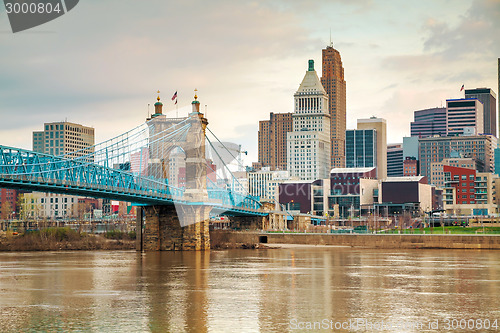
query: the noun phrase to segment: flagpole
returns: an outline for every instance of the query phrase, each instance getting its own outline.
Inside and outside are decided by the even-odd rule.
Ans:
[[[178,118],[178,94],[176,97],[176,104],[175,102],[176,106],[176,118]],[[176,92],[178,92],[178,89],[176,89]]]

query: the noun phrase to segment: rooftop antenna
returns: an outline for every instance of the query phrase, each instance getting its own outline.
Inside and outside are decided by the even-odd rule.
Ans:
[[[148,118],[150,114],[150,105],[148,102],[147,116],[146,118]]]
[[[330,47],[333,47],[333,44],[331,34],[331,27],[330,29]]]
[[[205,117],[207,117],[207,105],[205,105]]]

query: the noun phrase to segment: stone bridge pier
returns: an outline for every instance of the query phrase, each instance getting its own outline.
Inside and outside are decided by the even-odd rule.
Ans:
[[[189,204],[162,205],[148,206],[138,209],[137,220],[137,250],[152,251],[198,250],[210,250],[209,223],[209,214],[211,207],[195,203],[207,202],[208,198],[206,178],[207,174],[207,169],[205,157],[205,132],[208,122],[199,109],[200,103],[195,95],[192,105],[192,111],[188,116],[187,120],[190,125],[185,141],[175,143],[184,151],[186,158],[186,187],[183,198]],[[175,120],[167,118],[162,113],[162,105],[158,96],[158,101],[155,105],[155,112],[150,119],[153,123],[151,136],[175,124]],[[162,149],[151,149],[149,157],[149,169],[162,168],[164,163],[164,156],[154,156],[155,151],[168,151],[170,147],[162,147]],[[186,119],[178,119],[178,123]]]
[[[145,206],[142,211],[145,219],[144,232],[142,243],[142,250],[147,251],[189,251],[210,250],[209,225],[208,213],[211,207],[201,206],[187,206],[184,208],[191,211],[182,212],[181,214],[189,214],[190,217],[201,222],[196,222],[183,227],[177,212],[178,206],[159,205],[157,206]],[[141,238],[137,234],[138,250],[141,250]]]

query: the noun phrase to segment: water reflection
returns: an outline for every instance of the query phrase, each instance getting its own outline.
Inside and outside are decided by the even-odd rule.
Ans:
[[[500,253],[491,251],[410,251],[355,250],[346,248],[301,248],[259,250],[242,250],[174,253],[170,252],[140,254],[133,252],[58,252],[36,253],[0,253],[0,328],[7,332],[30,331],[167,332],[276,332],[293,331],[293,323],[321,322],[325,320],[340,322],[361,318],[375,322],[380,321],[404,322],[415,321],[426,323],[432,320],[457,319],[497,319],[500,314],[499,294]],[[409,332],[434,331],[428,327],[403,330]],[[385,331],[402,331],[394,328]],[[358,331],[371,331],[365,328]]]

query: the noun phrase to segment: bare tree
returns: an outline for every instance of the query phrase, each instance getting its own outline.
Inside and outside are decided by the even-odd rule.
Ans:
[[[1,204],[0,211],[0,216],[3,220],[7,220],[12,212],[12,206],[10,202],[9,201],[5,201]]]

